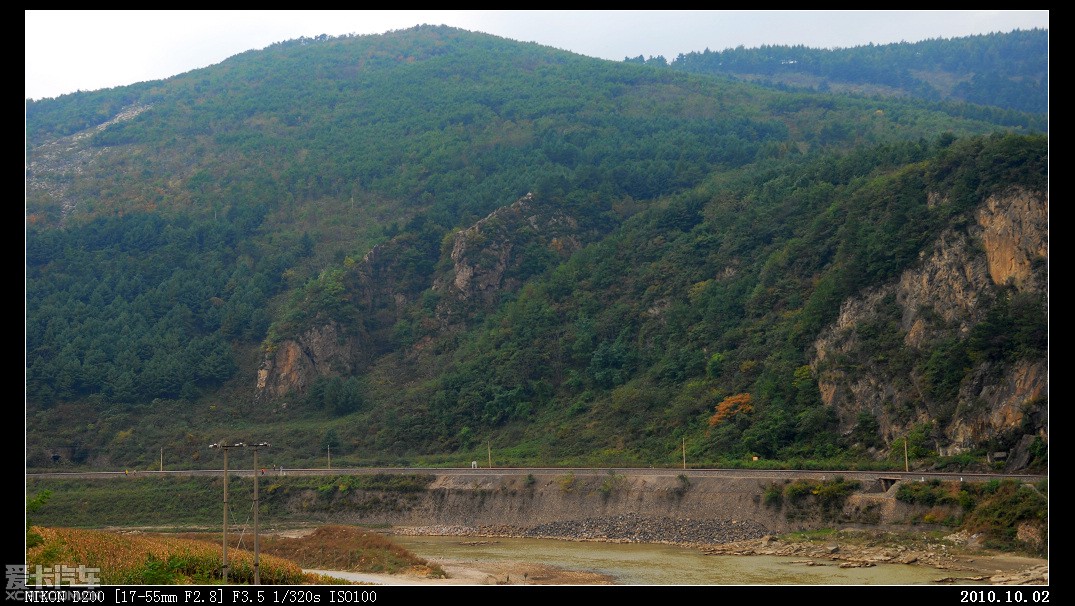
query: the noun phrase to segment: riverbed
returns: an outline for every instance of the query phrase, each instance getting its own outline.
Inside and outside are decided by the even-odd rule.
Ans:
[[[758,555],[754,556],[708,555],[697,549],[673,545],[566,541],[553,539],[460,537],[456,536],[397,536],[392,539],[422,557],[441,565],[453,577],[475,584],[583,583],[588,584],[647,585],[900,585],[932,584],[952,574],[929,567],[889,563],[857,568],[841,568],[837,562],[822,559]]]

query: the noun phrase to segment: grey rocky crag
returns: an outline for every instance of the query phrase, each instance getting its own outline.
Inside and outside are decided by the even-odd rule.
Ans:
[[[448,270],[438,275],[431,289],[443,295],[437,307],[437,315],[444,323],[451,323],[466,315],[469,310],[492,307],[502,293],[518,290],[525,276],[522,264],[533,257],[545,255],[560,257],[569,255],[581,247],[577,221],[555,208],[535,202],[533,194],[528,194],[512,204],[499,209],[467,228],[456,232],[451,241]]]
[[[361,261],[346,269],[344,280],[350,312],[345,319],[317,317],[287,337],[269,345],[258,371],[255,387],[257,400],[280,398],[290,393],[302,393],[317,377],[354,375],[363,372],[374,360],[400,344],[393,331],[397,323],[429,297],[436,301],[432,314],[421,314],[416,338],[403,354],[415,357],[437,337],[461,327],[477,313],[493,308],[504,293],[516,291],[532,273],[542,271],[548,261],[561,261],[583,246],[577,221],[554,206],[528,194],[448,237],[439,252],[427,250],[409,236],[399,236],[370,250]],[[427,259],[433,270],[421,275],[400,267],[416,258]]]

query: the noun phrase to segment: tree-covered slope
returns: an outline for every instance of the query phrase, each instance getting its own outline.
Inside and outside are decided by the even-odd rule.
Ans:
[[[398,448],[437,452],[473,447],[486,438],[528,460],[669,462],[686,438],[696,460],[730,460],[751,455],[777,459],[845,459],[918,430],[922,451],[964,452],[997,437],[994,447],[1006,449],[1041,427],[1040,411],[1027,409],[1025,426],[1009,428],[1013,435],[946,436],[955,409],[973,406],[969,386],[986,366],[998,377],[1019,360],[1042,361],[1047,349],[1043,276],[1023,287],[989,283],[957,304],[978,308],[961,332],[936,319],[931,336],[909,345],[906,327],[881,325],[876,317],[858,321],[864,360],[841,362],[848,375],[911,380],[910,394],[891,397],[905,412],[891,419],[880,410],[843,410],[825,401],[816,360],[819,335],[836,320],[847,301],[911,273],[942,235],[972,225],[983,201],[1016,189],[1044,194],[1045,139],[1004,138],[887,146],[721,177],[628,220],[621,228],[530,283],[466,334],[443,336],[433,307],[402,320],[408,326],[427,326],[399,356],[384,357],[372,374],[371,399],[349,434],[359,452]]]
[[[651,68],[600,61],[560,51],[447,28],[426,27],[378,36],[295,40],[239,55],[217,65],[161,81],[28,103],[29,210],[33,220],[55,219],[64,200],[75,214],[150,209],[215,213],[233,205],[262,204],[284,207],[330,198],[351,201],[362,210],[384,197],[416,209],[436,209],[440,223],[452,226],[477,218],[539,184],[643,199],[696,183],[706,171],[804,150],[932,135],[944,130],[987,130],[995,117],[956,119],[921,105],[837,97],[797,96],[712,78],[695,78]],[[57,159],[48,145],[57,135],[80,136],[78,149],[85,145],[79,168],[59,161],[73,157],[69,149]],[[1024,115],[1021,126],[1041,128],[1042,123]]]
[[[769,83],[822,90],[837,90],[886,95],[907,95],[927,100],[959,100],[979,105],[1044,114],[1048,111],[1048,30],[1034,29],[955,38],[833,49],[816,49],[803,46],[768,46],[685,53],[675,58],[669,65],[675,69],[696,73],[731,75]],[[636,58],[629,61],[656,64],[669,64],[662,58]]]
[[[255,433],[274,443],[284,461],[305,461],[326,444],[342,457],[391,459],[465,452],[487,439],[529,461],[658,461],[686,437],[698,457],[828,457],[847,450],[845,407],[825,401],[819,385],[853,375],[813,366],[811,348],[848,299],[899,277],[947,229],[963,225],[989,194],[1013,186],[1043,191],[1046,140],[1035,136],[962,137],[1042,129],[1041,117],[902,101],[775,90],[741,82],[586,57],[448,28],[425,26],[379,36],[303,39],[282,43],[163,81],[27,103],[26,318],[28,461],[32,466],[140,464],[167,443],[187,466],[197,466],[205,438]],[[934,350],[928,343],[908,367],[948,387],[922,391],[928,401],[970,375],[925,365]],[[1039,322],[1024,293],[990,317],[993,324]],[[987,345],[980,334],[965,354],[1014,361],[1007,345]],[[882,415],[871,442],[890,446],[897,427]],[[1032,334],[1012,347],[1033,359],[1044,346]],[[955,203],[932,204],[937,189]]]

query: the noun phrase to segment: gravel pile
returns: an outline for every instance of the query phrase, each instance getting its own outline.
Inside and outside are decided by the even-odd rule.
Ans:
[[[478,528],[463,526],[435,525],[431,526],[410,527],[406,526],[393,527],[390,533],[405,536],[472,536],[481,535],[482,533]]]
[[[756,522],[712,519],[701,520],[647,517],[636,514],[621,514],[612,516],[574,521],[565,521],[542,524],[523,530],[522,536],[538,538],[561,538],[581,540],[608,540],[628,542],[710,544],[718,544],[760,538],[770,533],[765,527]]]
[[[721,520],[713,519],[697,520],[666,517],[649,517],[636,514],[621,514],[611,516],[581,520],[552,522],[529,527],[519,527],[507,525],[492,525],[475,527],[442,525],[418,527],[399,527],[392,530],[395,534],[410,535],[468,536],[550,538],[576,540],[688,544],[720,544],[760,538],[771,533],[763,526],[752,521]]]

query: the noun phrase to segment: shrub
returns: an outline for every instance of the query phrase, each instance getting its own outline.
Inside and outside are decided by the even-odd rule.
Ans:
[[[599,488],[599,491],[603,499],[607,501],[616,490],[622,486],[626,479],[625,476],[617,474],[610,470],[607,477],[602,482]]]
[[[558,485],[563,493],[569,493],[574,490],[576,483],[576,479],[573,473],[568,475],[559,477],[557,480]]]
[[[977,507],[964,517],[963,529],[969,532],[982,533],[985,537],[984,544],[988,547],[1003,549],[1026,549],[1037,552],[1044,552],[1045,546],[1027,545],[1018,539],[1018,528],[1024,521],[1044,525],[1048,515],[1048,503],[1046,497],[1031,486],[1023,485],[1013,480],[997,481],[987,483],[988,492],[983,491],[983,495]]]
[[[783,499],[783,490],[781,486],[775,483],[771,483],[766,489],[763,496],[764,504],[770,507],[778,508],[782,505]]]
[[[687,492],[690,489],[691,485],[690,479],[684,474],[679,474],[677,477],[678,482],[677,486],[672,490],[676,498],[682,498]]]
[[[783,501],[792,507],[787,513],[789,519],[803,518],[812,515],[819,515],[830,518],[837,516],[841,511],[848,495],[862,485],[857,481],[847,481],[842,477],[838,476],[832,480],[799,480],[788,483],[782,490]],[[766,499],[775,501],[776,497],[766,493]]]

